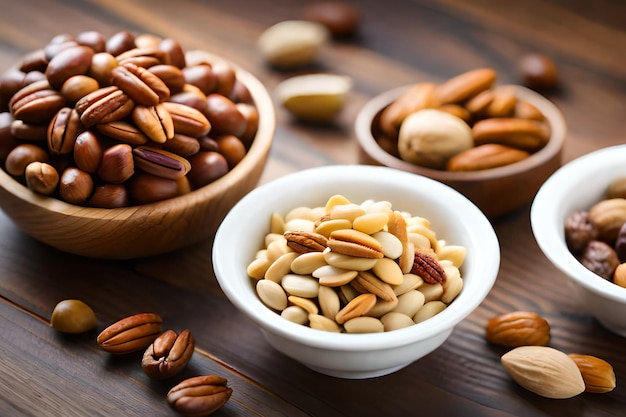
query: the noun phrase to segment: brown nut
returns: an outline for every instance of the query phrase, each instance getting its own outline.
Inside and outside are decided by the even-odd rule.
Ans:
[[[333,36],[340,37],[348,36],[353,34],[357,31],[360,21],[360,11],[354,6],[345,2],[335,1],[322,1],[311,4],[303,12],[303,18],[306,20],[319,23],[327,27],[330,32]]]
[[[312,232],[300,231],[288,231],[283,234],[287,242],[287,246],[294,250],[297,253],[320,252],[324,251],[327,246],[327,238],[320,234]]]
[[[81,121],[87,128],[100,123],[107,123],[123,119],[130,115],[134,106],[134,102],[121,90],[115,86],[111,86],[101,88],[85,96],[78,101],[75,106],[76,111],[79,113]]]
[[[48,125],[47,136],[48,149],[52,155],[62,155],[72,153],[77,138],[84,130],[80,117],[75,109],[68,107],[63,107],[56,114]]]
[[[499,315],[489,320],[486,325],[485,329],[487,341],[493,344],[508,347],[515,347],[531,345],[542,346],[547,346],[550,339],[550,327],[547,321],[539,315],[533,312],[519,311]]]
[[[91,131],[85,131],[78,135],[74,144],[73,153],[74,161],[77,167],[86,172],[94,174],[99,168],[103,153],[103,148],[100,139]]]
[[[92,58],[92,62],[88,72],[88,76],[95,78],[101,87],[105,87],[110,86],[111,72],[115,67],[120,66],[117,60],[111,53],[105,52],[95,53]]]
[[[136,126],[149,138],[154,142],[162,144],[172,138],[174,134],[174,124],[172,118],[166,108],[161,103],[153,106],[136,105],[132,112],[132,118]]]
[[[64,82],[73,76],[86,74],[91,64],[92,58],[94,54],[94,50],[89,47],[79,45],[66,48],[59,52],[49,61],[45,71],[45,74],[51,86],[57,90],[61,88]]]
[[[483,144],[496,143],[509,146],[531,152],[537,151],[545,146],[550,138],[550,130],[546,124],[535,120],[527,119],[496,117],[480,120],[473,125],[472,130],[475,145],[479,146]]]
[[[245,131],[247,126],[246,120],[235,104],[228,98],[219,94],[209,94],[206,99],[207,103],[206,116],[212,127],[211,132],[217,135],[231,134],[238,137],[242,135]]]
[[[25,180],[28,188],[35,192],[45,195],[51,195],[56,191],[59,181],[59,175],[56,169],[52,166],[46,163],[40,162],[32,162],[25,168]]]
[[[107,39],[105,46],[105,50],[114,56],[118,56],[124,52],[135,48],[135,36],[131,32],[127,31],[119,31],[114,34]]]
[[[140,169],[151,174],[165,178],[175,180],[185,175],[190,171],[191,167],[190,163],[186,159],[175,154],[158,148],[144,146],[140,146],[133,149],[132,153],[135,165]]]
[[[154,379],[163,379],[171,377],[181,371],[187,364],[190,360],[193,354],[195,346],[195,341],[193,336],[187,328],[177,335],[175,331],[169,330],[164,332],[148,347],[144,353],[141,364],[144,371],[148,376]]]
[[[158,43],[157,49],[166,53],[169,59],[169,63],[180,69],[185,68],[187,64],[185,54],[183,49],[179,42],[174,39],[170,38],[164,38]]]
[[[612,279],[615,269],[619,266],[620,262],[613,248],[603,241],[593,240],[587,244],[582,255],[581,254],[580,262],[588,269],[603,278],[608,280]]]
[[[192,186],[196,189],[208,184],[228,173],[228,163],[226,160],[220,153],[211,151],[201,151],[190,158],[191,169],[187,176]]]
[[[173,65],[160,64],[148,68],[147,67],[148,71],[155,75],[164,82],[172,94],[182,91],[183,86],[186,82],[185,77],[181,69]]]
[[[183,104],[171,102],[164,102],[162,104],[169,113],[173,121],[175,133],[178,133],[194,137],[197,137],[208,133],[211,129],[211,124],[205,115],[195,108]]]
[[[51,316],[50,323],[53,328],[61,332],[74,334],[86,332],[96,328],[97,324],[96,316],[94,312],[87,304],[80,300],[74,299],[67,299],[59,302],[55,307]]]
[[[435,258],[425,253],[416,250],[414,257],[413,265],[410,272],[422,278],[427,284],[439,284],[444,285],[447,279],[445,271],[443,268]]]
[[[613,277],[613,283],[621,287],[625,287],[626,289],[626,263],[621,263],[623,264],[618,265],[614,272]]]
[[[597,239],[598,235],[598,230],[594,223],[590,219],[587,211],[576,211],[567,216],[564,223],[564,230],[566,243],[568,247],[572,252],[577,253],[581,252],[587,245],[591,241]]]
[[[90,174],[75,167],[68,167],[63,172],[60,178],[59,185],[59,194],[62,200],[74,204],[84,205],[90,197],[92,193],[94,184]]]
[[[159,315],[152,313],[141,313],[120,320],[103,330],[97,337],[97,341],[101,348],[113,354],[126,354],[145,349],[161,334],[162,319]]]
[[[497,144],[484,144],[464,151],[450,158],[447,165],[447,170],[452,171],[474,171],[495,168],[507,165],[521,161],[529,157],[530,153],[513,147]]]
[[[208,416],[223,407],[232,395],[233,389],[227,386],[227,380],[221,377],[212,375],[206,376],[198,376],[187,379],[175,386],[168,392],[167,397],[168,404],[175,410],[180,413],[187,416]]]
[[[48,162],[49,158],[47,152],[42,148],[36,145],[25,143],[17,146],[10,151],[5,160],[5,170],[11,175],[20,177],[25,174],[26,167],[33,162]]]
[[[52,88],[47,80],[41,80],[29,84],[22,88],[13,95],[9,102],[9,107],[15,119],[20,119],[27,123],[40,124],[47,124],[54,115],[62,108],[66,105],[66,100],[60,93]]]
[[[554,88],[558,85],[558,72],[554,61],[546,55],[537,53],[529,53],[521,58],[519,62],[519,69],[522,79],[523,85],[538,90]]]
[[[135,167],[133,155],[133,150],[131,146],[127,144],[118,144],[109,148],[104,151],[97,172],[100,179],[105,182],[115,184],[121,184],[130,178],[135,172]]]
[[[384,134],[390,138],[397,138],[400,126],[405,118],[410,114],[422,109],[431,108],[439,106],[439,102],[435,94],[435,84],[431,83],[419,83],[414,85],[405,92],[382,111],[380,118],[380,127]]]
[[[42,142],[46,140],[47,136],[48,126],[44,124],[28,124],[23,121],[18,119],[11,122],[10,129],[10,134],[16,139],[20,139],[21,141],[38,142]]]
[[[593,393],[606,393],[612,391],[616,386],[616,377],[612,366],[604,360],[594,356],[579,354],[568,354],[569,357],[574,360],[582,375],[585,385],[585,391]]]
[[[164,150],[169,151],[182,157],[187,158],[192,156],[196,154],[200,151],[200,143],[197,138],[181,134],[176,134],[176,132],[172,138],[162,145]]]
[[[132,145],[142,145],[148,143],[149,139],[137,126],[124,120],[118,120],[113,122],[97,124],[95,127],[97,131],[110,138]]]
[[[89,206],[100,208],[117,208],[129,206],[129,196],[126,187],[122,184],[105,184],[94,187],[93,193],[89,201]]]
[[[227,160],[229,168],[231,169],[237,165],[246,155],[246,151],[245,147],[243,143],[237,136],[231,135],[222,135],[216,139],[218,150],[224,157]]]
[[[73,76],[67,79],[60,88],[60,93],[65,97],[68,102],[75,103],[84,96],[92,92],[97,90],[100,86],[97,80],[94,78],[82,74]]]
[[[497,75],[493,69],[489,68],[480,68],[482,69],[471,70],[456,76],[437,86],[436,91],[436,96],[441,104],[454,103],[459,103],[465,101],[490,88],[495,82]]]
[[[626,198],[613,198],[600,201],[591,207],[589,211],[589,220],[594,223],[598,229],[598,237],[603,240],[612,244],[616,239],[620,229],[626,221]]]
[[[136,103],[147,106],[154,106],[169,97],[170,93],[169,89],[163,81],[159,77],[143,68],[131,63],[126,63],[114,68],[111,72],[111,84],[118,87]],[[119,57],[118,61],[122,62]]]
[[[187,177],[182,177],[178,180],[170,179],[154,175],[138,170],[129,182],[128,187],[129,198],[132,203],[137,205],[146,204],[175,197],[184,193],[179,182],[179,181]]]

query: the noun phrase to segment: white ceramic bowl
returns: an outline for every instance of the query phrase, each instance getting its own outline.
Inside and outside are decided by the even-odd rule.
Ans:
[[[597,202],[604,198],[608,185],[616,178],[626,176],[626,145],[620,145],[595,151],[566,164],[554,173],[538,191],[531,208],[531,224],[537,243],[545,255],[553,264],[570,278],[572,294],[576,297],[581,307],[594,317],[606,328],[622,336],[626,336],[626,289],[618,286],[600,277],[583,266],[568,250],[564,236],[564,220],[571,213],[578,210],[587,210]]]
[[[284,354],[323,374],[350,379],[375,377],[391,373],[408,365],[439,347],[451,333],[455,326],[471,313],[484,299],[494,284],[499,268],[500,254],[498,241],[490,222],[474,204],[452,188],[428,178],[385,167],[352,165],[348,166],[327,166],[310,169],[291,174],[256,188],[236,204],[223,221],[215,237],[213,252],[213,264],[219,284],[232,303],[258,325],[269,344]],[[432,318],[410,327],[385,333],[365,334],[332,333],[313,329],[288,321],[269,309],[259,300],[252,281],[246,273],[247,266],[263,243],[264,237],[268,232],[272,212],[284,213],[298,206],[323,206],[333,194],[345,195],[351,202],[360,203],[369,199],[391,202],[394,209],[406,211],[429,219],[438,239],[445,239],[449,244],[462,245],[467,248],[467,256],[461,270],[464,281],[464,289],[447,309]]]

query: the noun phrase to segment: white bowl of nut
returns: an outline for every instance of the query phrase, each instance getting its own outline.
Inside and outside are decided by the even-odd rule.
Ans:
[[[177,41],[152,35],[136,35],[123,31],[106,38],[101,33],[89,31],[72,36],[57,36],[41,49],[28,55],[0,77],[0,205],[6,214],[27,234],[58,249],[84,256],[103,258],[133,258],[160,254],[211,238],[230,207],[255,186],[264,168],[273,139],[275,121],[273,104],[267,90],[256,77],[233,63],[204,51],[185,51]]]
[[[541,185],[561,164],[561,154],[566,132],[565,120],[557,107],[543,96],[522,86],[496,84],[497,74],[490,67],[465,72],[440,84],[425,81],[384,92],[370,100],[359,113],[354,127],[359,146],[359,159],[361,163],[386,166],[429,177],[445,183],[462,193],[478,206],[488,217],[493,218],[510,212],[530,202]]]
[[[538,191],[531,208],[531,219],[532,229],[539,246],[549,260],[570,279],[572,293],[577,299],[582,309],[594,317],[606,328],[622,336],[626,336],[626,261],[623,248],[626,229],[621,227],[626,221],[626,194],[624,186],[626,182],[626,144],[597,150],[571,161],[554,173]]]
[[[213,264],[219,284],[232,303],[258,325],[270,345],[286,355],[323,374],[352,379],[375,377],[391,373],[409,365],[443,344],[454,328],[480,304],[493,286],[498,272],[500,256],[498,240],[489,221],[473,203],[452,188],[433,180],[391,168],[359,165],[316,167],[288,175],[257,188],[240,200],[227,215],[216,234],[213,251]]]

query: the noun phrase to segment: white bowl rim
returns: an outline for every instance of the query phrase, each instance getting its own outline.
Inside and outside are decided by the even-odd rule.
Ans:
[[[403,160],[394,156],[383,149],[374,138],[371,129],[373,120],[379,112],[415,84],[410,84],[386,91],[376,96],[367,102],[357,115],[355,123],[355,132],[358,140],[364,152],[374,159],[387,166],[400,168],[404,170],[444,181],[478,181],[486,179],[504,177],[523,172],[552,158],[561,148],[566,136],[566,125],[564,117],[558,107],[544,96],[524,86],[512,84],[500,86],[504,88],[513,88],[518,98],[531,102],[541,111],[550,123],[551,129],[551,138],[546,146],[522,161],[510,165],[477,171],[465,171],[459,172],[430,169]]]
[[[556,202],[563,201],[569,193],[576,193],[577,185],[585,179],[589,179],[599,165],[606,169],[619,164],[623,165],[626,155],[626,145],[617,145],[600,149],[581,156],[562,166],[544,183],[537,193],[531,206],[530,216],[532,230],[538,245],[546,257],[559,269],[581,286],[608,299],[621,302],[626,302],[626,288],[621,287],[601,277],[589,270],[578,261],[568,248],[564,236],[564,219],[569,213],[563,213]]]
[[[500,249],[497,237],[490,222],[474,204],[460,193],[443,183],[421,176],[388,167],[360,165],[328,165],[295,172],[262,185],[249,193],[233,207],[222,223],[215,236],[213,251],[213,265],[216,277],[222,289],[231,302],[262,329],[309,346],[342,351],[366,351],[391,348],[411,344],[451,330],[480,305],[494,284],[499,270],[500,260]],[[435,187],[449,202],[457,210],[462,210],[468,219],[464,225],[474,231],[480,230],[480,252],[491,256],[492,261],[488,263],[480,263],[476,268],[479,278],[473,286],[473,292],[465,296],[461,293],[457,299],[443,312],[421,323],[402,329],[381,333],[353,334],[324,332],[290,322],[269,309],[256,297],[250,304],[236,296],[236,283],[242,280],[228,280],[229,274],[234,271],[225,264],[235,265],[231,247],[224,243],[239,222],[254,209],[253,202],[258,195],[267,195],[284,190],[288,185],[325,181],[338,176],[356,181],[365,178],[384,178],[391,182],[409,184],[416,190]]]

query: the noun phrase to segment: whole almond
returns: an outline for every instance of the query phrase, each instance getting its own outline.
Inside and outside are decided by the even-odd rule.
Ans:
[[[564,353],[551,347],[541,346],[522,346],[513,349],[501,357],[501,363],[511,378],[524,388],[536,394],[547,398],[560,399],[571,398],[585,391],[585,383],[581,373],[574,360]]]
[[[616,377],[612,366],[604,360],[594,356],[579,354],[569,354],[568,356],[574,360],[582,375],[585,385],[585,391],[593,393],[604,393],[612,391],[616,386]]]
[[[550,339],[550,327],[547,321],[539,315],[533,312],[519,311],[499,315],[489,320],[486,325],[486,339],[491,343],[508,347],[515,347],[532,345],[541,346],[546,346]]]

